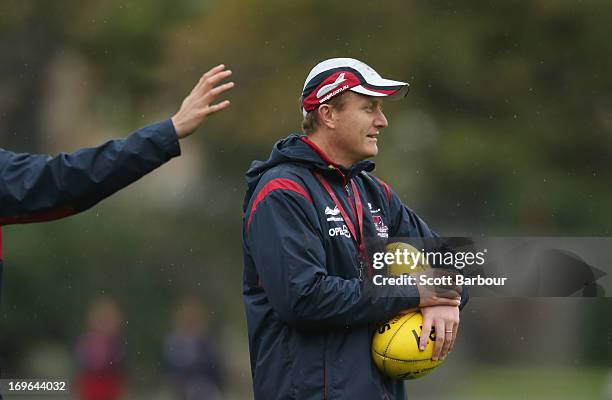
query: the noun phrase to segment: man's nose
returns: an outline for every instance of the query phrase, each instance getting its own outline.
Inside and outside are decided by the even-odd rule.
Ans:
[[[376,127],[376,128],[381,129],[388,127],[388,122],[382,110],[378,110],[378,112],[374,122]]]

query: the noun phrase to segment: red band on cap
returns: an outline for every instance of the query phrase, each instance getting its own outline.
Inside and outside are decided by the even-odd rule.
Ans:
[[[401,89],[380,89],[372,87],[373,86],[364,85],[364,88],[370,91],[386,95],[391,95],[399,91]]]
[[[320,105],[351,88],[361,84],[360,80],[356,75],[351,72],[345,71],[336,71],[324,80],[304,99],[303,104],[305,111],[311,111],[317,109],[319,105]]]

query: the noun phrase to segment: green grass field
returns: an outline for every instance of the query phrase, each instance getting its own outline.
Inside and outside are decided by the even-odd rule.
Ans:
[[[612,368],[606,369],[583,368],[569,369],[535,367],[531,368],[477,368],[468,374],[473,377],[458,387],[458,398],[462,398],[476,400],[481,399],[512,400],[521,399],[556,400],[603,399],[608,400],[612,399]]]

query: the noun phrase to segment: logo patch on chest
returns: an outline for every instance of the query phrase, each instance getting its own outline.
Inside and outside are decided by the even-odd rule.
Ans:
[[[388,238],[388,226],[385,225],[380,215],[372,215],[372,217],[375,227],[378,236],[384,238]]]
[[[333,210],[328,206],[326,206],[325,211],[324,211],[328,221],[340,222],[344,220],[343,219],[340,215],[340,210],[336,207],[335,206]]]

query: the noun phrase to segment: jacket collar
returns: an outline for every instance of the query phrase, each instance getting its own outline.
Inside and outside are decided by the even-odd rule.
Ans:
[[[375,165],[372,161],[364,160],[358,162],[347,168],[332,161],[326,153],[309,138],[306,136],[301,136],[300,139],[303,143],[307,144],[312,150],[326,166],[324,170],[336,170],[341,172],[345,177],[349,178],[365,170],[365,171],[369,172],[374,169]],[[322,166],[318,163],[315,165],[320,168]]]

